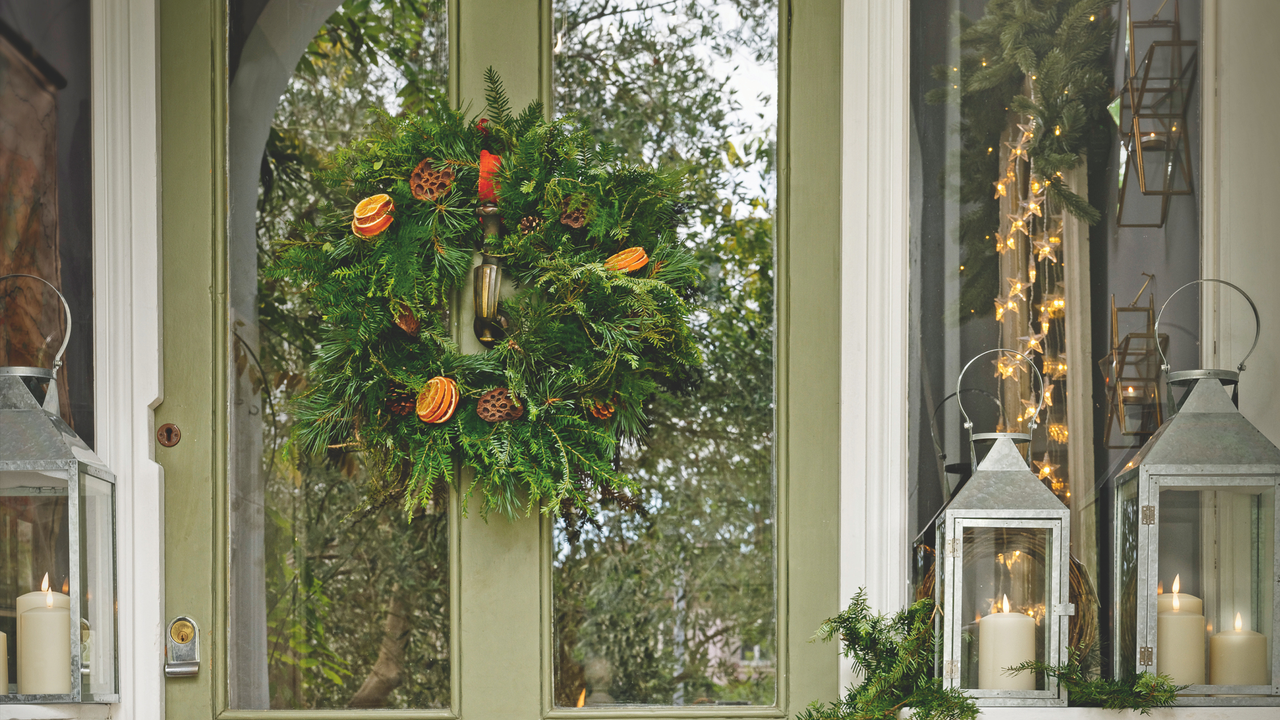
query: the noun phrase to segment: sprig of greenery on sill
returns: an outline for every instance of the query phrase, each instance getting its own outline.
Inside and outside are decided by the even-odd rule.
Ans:
[[[976,720],[980,711],[974,700],[960,689],[944,687],[941,678],[931,677],[937,642],[934,632],[934,600],[922,599],[891,617],[871,611],[864,588],[859,590],[846,610],[822,624],[812,640],[830,641],[838,636],[843,644],[842,654],[853,659],[854,669],[862,674],[862,682],[851,686],[843,699],[826,704],[814,700],[797,720],[892,720],[902,708],[911,707],[913,720]],[[1057,666],[1033,661],[1008,669],[1014,671],[1036,671],[1057,678],[1068,693],[1068,706],[1137,710],[1148,715],[1151,709],[1172,706],[1180,689],[1166,676],[1144,672],[1125,681],[1093,678],[1073,650],[1067,662]]]
[[[922,599],[890,618],[870,610],[865,589],[859,590],[846,610],[822,624],[812,640],[829,641],[838,636],[843,644],[843,654],[853,659],[855,670],[863,674],[862,682],[850,687],[844,699],[825,705],[816,701],[798,716],[798,720],[892,720],[902,707],[911,707],[916,720],[976,720],[979,710],[974,701],[960,690],[943,688],[942,679],[930,677],[934,659],[935,643],[933,626],[934,604],[932,599]]]
[[[1042,672],[1057,679],[1068,693],[1068,705],[1075,707],[1099,707],[1116,710],[1134,709],[1147,716],[1153,708],[1171,707],[1175,704],[1177,693],[1186,687],[1177,685],[1166,675],[1155,675],[1145,671],[1125,680],[1117,680],[1102,678],[1091,678],[1088,669],[1084,667],[1078,653],[1073,649],[1069,649],[1069,660],[1061,665],[1051,665],[1041,662],[1031,661],[1009,668],[1009,672],[1027,671]]]

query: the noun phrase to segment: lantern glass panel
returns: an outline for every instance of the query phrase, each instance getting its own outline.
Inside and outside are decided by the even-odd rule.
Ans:
[[[1203,683],[1214,685],[1255,686],[1272,685],[1275,543],[1275,486],[1174,485],[1159,488],[1157,588],[1161,591],[1156,669],[1161,672],[1173,671],[1183,655],[1203,654]],[[1169,617],[1175,580],[1180,613],[1195,612],[1196,601],[1201,601],[1204,620],[1204,637],[1181,637],[1172,632]],[[1178,682],[1195,682],[1191,677]]]
[[[97,696],[109,696],[118,692],[116,673],[116,589],[114,548],[114,485],[104,480],[82,472],[81,485],[82,546],[80,556],[82,565],[80,576],[82,580],[81,631],[82,683],[87,700],[93,701]]]
[[[1023,673],[1010,676],[1003,669],[1029,660],[1045,662],[1049,626],[1053,624],[1044,621],[1050,590],[1050,561],[1052,554],[1052,533],[1045,528],[1001,527],[963,527],[963,574],[961,586],[961,687],[968,689],[995,690],[1045,690],[1045,679],[1042,674]]]
[[[69,477],[57,471],[0,471],[0,629],[5,635],[8,690],[30,694],[63,694],[71,692],[70,623],[66,620],[67,633],[59,644],[44,636],[59,623],[23,616],[33,608],[44,613],[48,601],[69,613],[69,603],[63,604],[70,587],[70,558]],[[49,668],[66,668],[65,676],[45,671],[38,679],[33,673],[20,680],[19,671],[26,653],[34,653],[32,661]],[[40,592],[47,573],[50,595]],[[19,633],[28,635],[20,644]]]
[[[1116,636],[1117,668],[1134,668],[1138,663],[1137,651],[1138,643],[1137,607],[1139,564],[1139,482],[1126,482],[1118,485],[1116,499],[1116,516],[1115,591],[1120,611],[1116,613]]]

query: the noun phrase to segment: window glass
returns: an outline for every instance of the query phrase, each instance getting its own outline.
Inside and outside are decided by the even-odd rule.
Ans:
[[[269,261],[272,245],[295,232],[291,222],[308,219],[325,200],[348,204],[315,178],[326,154],[363,135],[375,107],[395,114],[414,111],[447,93],[447,4],[442,0],[335,1],[319,4],[230,2],[230,151],[231,191],[230,286],[232,402],[229,486],[231,494],[229,704],[236,709],[441,708],[450,704],[448,489],[439,489],[433,505],[407,519],[397,496],[366,504],[367,475],[362,457],[339,448],[309,456],[290,443],[294,401],[308,386],[308,369],[319,343],[320,319],[297,290],[259,274]]]
[[[71,307],[73,331],[58,378],[62,417],[91,448],[94,444],[93,389],[93,301],[91,75],[89,51],[90,9],[89,0],[55,0],[45,3],[0,0],[0,275],[18,273],[39,276],[59,289]],[[0,280],[0,365],[52,367],[65,327],[63,307],[54,293],[35,280]]]
[[[1161,304],[1180,286],[1200,276],[1200,85],[1196,78],[1201,12],[1200,0],[1081,3],[1075,0],[1024,3],[1013,0],[922,0],[911,4],[911,332],[910,513],[917,540],[917,593],[932,595],[933,519],[965,482],[986,448],[968,443],[955,393],[961,368],[981,351],[1003,346],[1024,353],[1029,360],[984,360],[967,374],[960,396],[977,432],[1035,430],[1028,451],[1034,472],[1071,510],[1072,599],[1079,611],[1071,621],[1070,642],[1093,671],[1107,670],[1108,609],[1121,588],[1111,588],[1114,521],[1133,516],[1133,507],[1114,508],[1112,479],[1165,418],[1163,383],[1156,381],[1162,350],[1176,370],[1199,367],[1199,316],[1196,292],[1181,293],[1154,328]]]
[[[772,705],[777,697],[776,563],[775,559],[773,227],[775,176],[778,6],[773,0],[659,3],[642,0],[556,0],[553,30],[554,106],[557,115],[576,113],[633,159],[690,173],[681,234],[702,259],[705,277],[693,326],[706,363],[695,375],[672,378],[647,408],[648,434],[625,443],[617,461],[641,487],[635,495],[605,498],[594,516],[569,515],[556,522],[554,557],[554,701],[557,706],[658,705]]]

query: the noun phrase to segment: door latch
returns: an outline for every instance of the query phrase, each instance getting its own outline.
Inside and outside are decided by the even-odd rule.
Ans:
[[[193,677],[198,674],[200,662],[199,632],[194,620],[186,616],[179,616],[169,623],[166,641],[166,652],[165,673],[166,677]]]

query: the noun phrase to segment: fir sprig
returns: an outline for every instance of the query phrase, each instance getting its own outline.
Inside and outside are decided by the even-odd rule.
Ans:
[[[430,106],[417,116],[377,115],[369,136],[331,156],[321,179],[348,199],[344,207],[324,209],[315,223],[298,223],[296,236],[279,244],[267,277],[295,284],[323,315],[323,332],[306,388],[295,398],[296,440],[306,451],[364,451],[373,472],[369,496],[378,502],[399,494],[407,510],[427,504],[439,480],[455,481],[459,461],[465,468],[459,490],[480,494],[483,509],[508,515],[589,506],[601,496],[634,490],[632,481],[614,468],[618,442],[645,434],[645,403],[662,385],[702,362],[687,322],[701,274],[691,251],[674,236],[675,206],[684,185],[679,175],[625,163],[613,147],[596,145],[589,130],[570,118],[548,121],[537,102],[515,116],[497,74],[487,72],[485,124],[444,106]],[[502,303],[513,322],[506,338],[485,354],[461,355],[452,337],[452,299],[460,293],[481,244],[486,254],[499,258],[518,290]],[[461,400],[448,421],[432,425],[392,411],[388,399],[421,392],[431,378],[442,375],[456,381]],[[480,151],[503,157],[497,180],[498,209],[507,229],[497,237],[484,238],[476,214]],[[362,197],[388,193],[395,207],[391,226],[371,239],[351,233],[352,208]],[[520,419],[489,424],[475,413],[479,396],[504,386],[527,410]],[[415,198],[408,182],[413,171],[427,157],[431,168],[453,172],[452,186],[430,201]],[[631,274],[604,269],[604,259],[628,246],[644,248],[651,262]],[[579,229],[561,221],[564,212],[582,210],[587,222]],[[589,413],[598,403],[614,406],[614,416],[603,420]],[[412,335],[397,321],[410,312],[418,325]]]
[[[1055,677],[1068,692],[1068,705],[1082,707],[1101,707],[1115,710],[1134,709],[1145,715],[1155,708],[1172,707],[1176,702],[1178,692],[1186,687],[1177,685],[1166,675],[1156,675],[1145,671],[1121,680],[1094,677],[1083,664],[1079,654],[1071,647],[1068,661],[1059,665],[1052,665],[1041,662],[1031,661],[1010,668],[1008,672],[1030,671]]]
[[[814,703],[798,716],[799,720],[892,720],[903,707],[912,708],[914,718],[921,720],[975,720],[979,714],[975,702],[960,690],[944,688],[941,679],[930,677],[934,659],[934,601],[928,598],[920,600],[891,618],[871,611],[865,589],[860,589],[846,610],[822,624],[813,639],[827,641],[838,637],[843,643],[843,655],[853,658],[854,666],[863,676],[862,682],[850,687],[844,699],[825,705]]]

